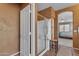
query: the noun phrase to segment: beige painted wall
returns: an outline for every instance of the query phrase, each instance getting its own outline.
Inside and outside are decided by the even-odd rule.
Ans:
[[[20,10],[18,5],[16,4],[0,4],[0,55],[10,55],[15,53],[19,51],[19,10]]]

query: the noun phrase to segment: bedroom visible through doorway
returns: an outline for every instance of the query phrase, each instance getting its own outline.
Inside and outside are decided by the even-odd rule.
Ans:
[[[73,13],[69,11],[67,12],[63,12],[58,15],[58,44],[63,46],[72,47],[73,47],[73,38],[72,40],[73,34]]]

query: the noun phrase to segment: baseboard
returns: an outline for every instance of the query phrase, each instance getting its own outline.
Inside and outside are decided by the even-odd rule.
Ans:
[[[17,52],[11,55],[9,56],[15,56],[19,54],[21,52]]]

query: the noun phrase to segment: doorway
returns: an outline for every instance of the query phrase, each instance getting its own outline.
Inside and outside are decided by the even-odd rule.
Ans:
[[[73,13],[70,11],[66,12],[63,12],[59,14],[58,15],[58,45],[69,47],[73,47]]]

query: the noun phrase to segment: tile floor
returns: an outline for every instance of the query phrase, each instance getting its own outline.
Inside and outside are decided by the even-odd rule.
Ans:
[[[58,40],[58,44],[61,45],[69,47],[73,47],[73,40],[71,39],[59,38]]]
[[[43,56],[79,56],[79,50],[76,50],[70,47],[65,46],[61,45],[59,45],[58,48],[58,52],[56,53],[52,50],[53,51],[50,50],[46,52]]]

